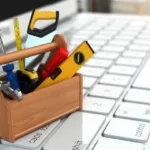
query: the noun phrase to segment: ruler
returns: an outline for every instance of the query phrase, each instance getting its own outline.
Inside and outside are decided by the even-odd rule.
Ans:
[[[19,20],[20,19],[16,18],[14,20],[13,18],[14,32],[16,41],[16,45],[17,51],[21,51],[22,49],[22,43],[20,33],[20,29]],[[19,66],[20,70],[24,70],[25,68],[25,64],[24,59],[20,59],[19,62]]]

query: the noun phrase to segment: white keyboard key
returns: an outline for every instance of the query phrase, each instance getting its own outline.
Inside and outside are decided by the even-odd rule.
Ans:
[[[98,113],[106,115],[108,115],[111,111],[115,104],[115,101],[114,100],[106,99],[99,98],[87,96],[87,97],[84,98],[83,103],[83,110],[86,111],[91,112]]]
[[[120,40],[113,40],[108,43],[112,45],[113,45],[126,47],[127,46],[130,44],[130,41]]]
[[[119,107],[116,113],[115,112],[115,117],[117,117],[122,118],[135,120],[142,121],[150,122],[150,107],[147,105],[138,104],[126,103],[122,103]]]
[[[132,142],[120,140],[108,138],[100,138],[100,139],[97,144],[93,150],[144,150],[144,145],[142,144]]]
[[[109,74],[105,74],[101,79],[99,82],[100,83],[114,85],[123,86],[127,86],[128,85],[131,78],[130,76],[125,76],[117,75]]]
[[[137,68],[136,67],[132,67],[124,66],[113,65],[109,70],[108,72],[110,73],[117,74],[126,75],[130,75],[131,76],[135,74]]]
[[[144,104],[150,104],[150,94],[149,90],[131,89],[133,88],[131,88],[128,92],[124,99],[124,101],[129,102],[139,103]]]
[[[120,46],[108,45],[104,47],[103,46],[102,51],[118,52],[120,52],[124,51],[125,47]]]
[[[81,40],[77,39],[79,40],[71,40],[70,43],[72,45],[77,45],[77,46],[83,42],[85,40],[79,39]]]
[[[105,70],[102,68],[86,67],[84,66],[77,72],[83,74],[85,76],[98,77],[99,77],[103,74]]]
[[[69,52],[71,52],[75,50],[77,46],[75,45],[70,45],[68,49]]]
[[[138,37],[138,39],[143,40],[141,39],[146,40],[150,40],[150,35],[148,34],[140,34]]]
[[[93,37],[93,39],[98,40],[103,40],[107,41],[111,39],[113,37],[111,36],[104,36],[103,34],[103,37],[100,33],[100,35],[97,35]]]
[[[130,141],[143,143],[147,142],[148,138],[149,138],[150,130],[150,123],[146,123],[142,122],[129,120],[123,119],[113,118],[108,125],[104,132],[104,136],[106,137],[118,139]]]
[[[90,37],[86,35],[82,35],[78,34],[79,35],[75,35],[71,37],[71,41],[72,39],[77,40],[86,40]]]
[[[39,147],[37,146],[41,146],[40,145],[48,136],[60,122],[60,120],[59,120],[57,121],[56,121],[39,129],[27,135],[24,135],[26,136],[20,138],[13,143],[8,142],[4,140],[1,140],[2,144],[3,144],[16,147],[28,149],[35,149]]]
[[[119,54],[120,53],[110,52],[99,52],[95,54],[94,57],[99,58],[106,59],[110,59],[114,60],[118,58]]]
[[[150,46],[150,42],[147,40],[143,40],[137,39],[132,43],[134,44],[145,45]]]
[[[109,68],[112,64],[113,63],[112,60],[98,59],[94,58],[96,59],[91,59],[84,65],[96,67]]]
[[[83,95],[85,95],[87,91],[87,89],[83,89]]]
[[[113,36],[117,34],[116,31],[107,31],[107,29],[102,31],[99,33],[103,36],[107,36],[105,35],[112,36]]]
[[[142,69],[138,76],[133,84],[133,87],[137,88],[150,89],[150,78],[149,80],[150,76],[150,70],[149,72],[150,64],[150,57]]]
[[[124,31],[119,34],[122,36],[130,36],[134,37],[138,35],[138,32],[126,31]]]
[[[13,147],[8,146],[0,144],[0,150],[25,150],[25,149]]]
[[[118,99],[121,95],[123,91],[123,88],[121,87],[111,86],[99,84],[96,84],[89,94],[89,95],[94,96],[102,97],[107,98]]]
[[[96,45],[97,46],[102,46],[107,42],[103,40],[88,40],[89,44],[92,46]]]
[[[142,21],[134,21],[130,23],[130,27],[134,27],[132,28],[138,27],[142,28],[143,27],[146,25],[146,22]]]
[[[146,52],[140,52],[136,51],[138,52],[134,51],[128,51],[130,50],[126,51],[122,54],[122,55],[126,57],[139,58],[144,58],[146,56]]]
[[[92,46],[94,45],[91,46],[94,52],[98,52],[99,51],[101,47],[99,46],[94,46],[96,45]],[[94,53],[94,55],[95,55],[95,54]]]
[[[72,114],[71,114],[57,131],[50,139],[45,145],[43,148],[45,150],[71,150],[76,149],[85,150],[92,140],[97,132],[105,121],[105,117],[101,115],[95,114],[86,113],[82,112],[76,112]]]
[[[132,51],[144,51],[145,52],[150,50],[150,46],[142,45],[137,44],[133,44],[127,48]]]
[[[142,59],[135,58],[137,59],[133,58],[129,58],[121,57],[116,61],[116,64],[123,65],[134,66],[138,66],[136,67],[140,66],[140,65],[142,61]]]
[[[134,32],[138,33],[143,29],[140,28],[128,27],[127,28],[126,27],[124,31],[129,32]]]
[[[88,77],[83,76],[83,87],[86,88],[91,88],[96,81],[96,78]]]
[[[129,36],[123,36],[119,35],[114,38],[117,40],[125,40],[131,42],[134,38],[135,37]]]
[[[77,34],[86,35],[90,35],[95,33],[95,31],[89,30],[83,30],[82,28],[82,30],[77,33]]]

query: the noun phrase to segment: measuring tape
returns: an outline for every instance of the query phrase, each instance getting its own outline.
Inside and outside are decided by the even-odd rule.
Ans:
[[[14,18],[16,19],[13,19],[14,30],[16,41],[16,45],[17,51],[23,50],[22,49],[22,45],[20,33],[19,19],[18,18]],[[24,59],[20,59],[19,62],[19,66],[20,70],[24,70],[25,66]]]

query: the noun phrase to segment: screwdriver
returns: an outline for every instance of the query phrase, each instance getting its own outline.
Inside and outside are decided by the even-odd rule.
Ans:
[[[6,75],[6,79],[9,83],[10,81],[10,87],[15,90],[18,89],[19,89],[19,85],[17,77],[13,71],[14,69],[14,65],[12,64],[7,64],[2,67],[4,72],[8,73]],[[4,54],[6,54],[4,47],[4,46],[1,35],[1,29],[0,32],[0,42],[1,48]]]
[[[49,77],[52,72],[67,58],[68,54],[69,54],[67,49],[65,48],[59,48],[56,52],[52,58],[52,59],[49,60],[46,64],[45,68],[39,72],[39,76],[41,81],[42,81],[48,77]]]

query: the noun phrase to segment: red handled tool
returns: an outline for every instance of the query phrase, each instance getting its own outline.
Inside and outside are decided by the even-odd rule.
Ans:
[[[42,81],[48,77],[49,77],[52,72],[67,58],[68,54],[69,54],[67,49],[65,48],[59,48],[56,52],[52,58],[53,59],[50,59],[49,63],[48,61],[44,69],[40,72],[39,73],[39,77],[41,81],[42,79]]]

